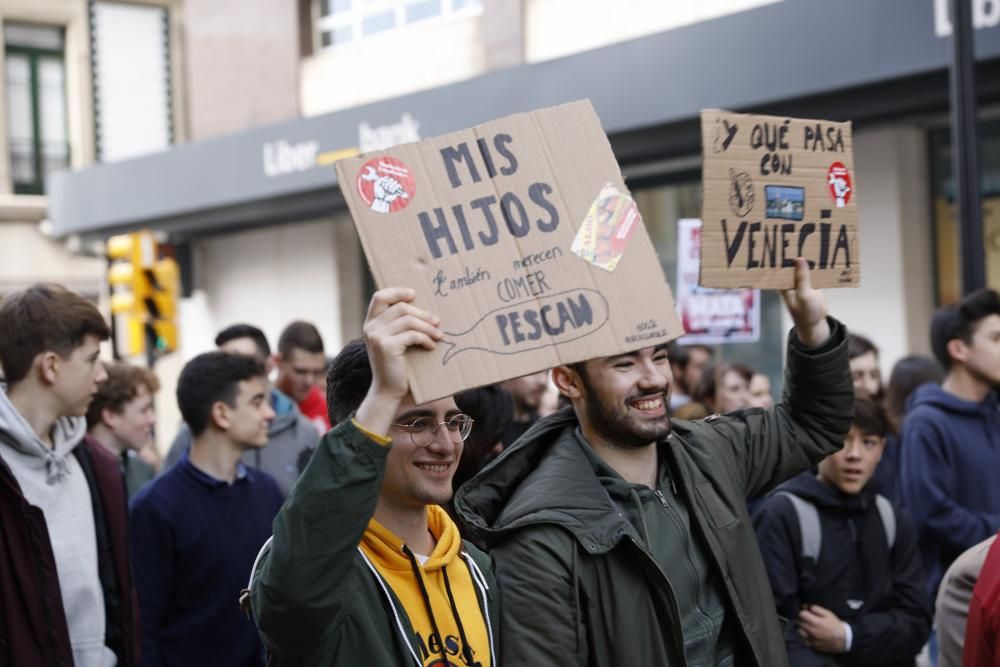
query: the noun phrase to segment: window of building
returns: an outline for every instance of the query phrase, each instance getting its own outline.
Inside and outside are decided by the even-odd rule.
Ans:
[[[6,108],[10,164],[14,192],[18,194],[43,194],[46,175],[55,170],[67,167],[70,161],[70,151],[67,128],[66,94],[63,32],[60,28],[28,24],[4,23]]]
[[[635,187],[632,192],[669,284],[673,290],[677,279],[678,221],[685,218],[700,218],[702,188],[699,173],[690,173],[671,178],[671,182],[647,187]],[[716,361],[723,360],[742,364],[769,376],[775,400],[780,396],[783,377],[783,349],[786,332],[782,330],[782,301],[776,290],[761,290],[760,338],[754,343],[730,343],[713,346]]]
[[[931,130],[929,138],[932,187],[932,210],[935,246],[937,297],[939,304],[956,303],[961,297],[961,261],[957,228],[954,212],[955,185],[952,173],[951,136],[948,127]],[[979,158],[986,275],[987,286],[1000,290],[1000,119],[979,123]]]
[[[317,25],[320,45],[324,48],[350,43],[369,36],[429,20],[481,11],[481,0],[318,0],[318,16]]]

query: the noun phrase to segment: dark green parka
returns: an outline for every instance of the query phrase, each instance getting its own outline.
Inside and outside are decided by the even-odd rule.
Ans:
[[[571,409],[542,420],[457,493],[456,507],[469,537],[491,551],[503,597],[501,648],[505,667],[577,665],[617,667],[627,665],[686,666],[678,607],[671,587],[642,538],[605,491],[574,434],[578,423]],[[758,496],[841,448],[852,419],[853,393],[844,326],[831,318],[832,338],[818,350],[806,350],[792,333],[789,341],[783,400],[770,410],[751,409],[694,422],[673,421],[673,432],[661,448],[670,479],[689,512],[691,524],[710,564],[722,578],[728,623],[736,623],[736,665],[779,667],[787,663],[782,629],[746,506],[747,498]]]
[[[251,578],[251,603],[254,616],[272,658],[269,664],[302,667],[330,667],[336,665],[362,665],[380,667],[423,666],[416,635],[399,599],[357,547],[375,510],[390,447],[374,443],[348,420],[327,433],[274,521],[274,535],[260,555]],[[484,553],[467,543],[464,550],[474,563],[468,562],[490,636],[491,650],[498,617],[498,596],[491,563]]]

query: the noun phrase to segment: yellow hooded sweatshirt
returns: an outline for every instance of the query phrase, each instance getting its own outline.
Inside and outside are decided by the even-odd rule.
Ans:
[[[406,614],[417,636],[417,646],[413,647],[425,666],[492,667],[489,633],[481,609],[481,591],[473,581],[470,565],[462,555],[462,542],[456,525],[441,507],[431,504],[427,508],[429,530],[437,542],[433,552],[422,566],[401,539],[373,519],[369,523],[361,543],[362,550],[404,606]]]

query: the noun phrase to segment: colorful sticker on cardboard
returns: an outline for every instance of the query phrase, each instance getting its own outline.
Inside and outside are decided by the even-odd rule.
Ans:
[[[843,163],[838,161],[832,163],[828,171],[828,176],[827,180],[832,198],[837,208],[844,208],[850,199],[852,191],[850,173]]]
[[[389,213],[399,211],[408,205],[416,193],[415,183],[412,170],[400,160],[387,156],[368,160],[358,173],[356,181],[358,193],[371,210],[381,213]]]
[[[614,271],[625,250],[629,240],[641,222],[641,217],[634,201],[630,196],[623,194],[610,184],[606,184],[592,204],[571,246],[571,251],[595,266],[610,271]]]

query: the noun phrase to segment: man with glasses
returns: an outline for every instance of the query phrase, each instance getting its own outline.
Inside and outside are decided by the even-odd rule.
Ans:
[[[411,305],[415,292],[406,288],[388,288],[373,295],[364,329],[364,339],[350,342],[335,359],[329,372],[327,398],[330,417],[338,425],[326,435],[274,523],[274,536],[261,552],[251,577],[249,598],[260,632],[279,664],[456,665],[491,667],[498,665],[493,634],[498,620],[492,566],[487,556],[459,538],[458,529],[440,506],[452,497],[451,482],[473,421],[459,411],[452,397],[415,405],[409,390],[402,356],[411,345],[432,349],[441,337],[438,318]]]

